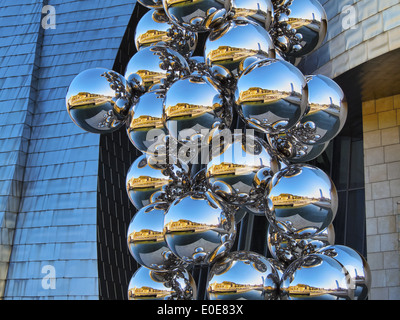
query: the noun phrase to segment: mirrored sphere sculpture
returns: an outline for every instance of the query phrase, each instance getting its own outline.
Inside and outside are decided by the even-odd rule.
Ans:
[[[187,75],[189,75],[190,71],[188,63],[182,55],[166,46],[160,44],[144,48],[133,55],[126,68],[125,77],[129,83],[133,86],[138,84],[147,91],[151,90],[153,85],[162,85],[166,88],[175,81]]]
[[[324,143],[311,145],[301,142],[294,133],[303,129],[295,129],[288,132],[282,132],[275,134],[267,134],[267,140],[274,150],[276,150],[279,154],[281,156],[287,160],[292,163],[305,163],[313,160],[317,158],[326,151],[329,145],[329,141]]]
[[[315,253],[322,248],[334,244],[335,235],[332,223],[329,227],[316,234],[309,238],[303,238],[299,235],[293,237],[286,233],[281,232],[270,225],[268,229],[267,240],[268,249],[272,256],[274,258],[286,264],[287,265],[304,256],[313,253]]]
[[[237,76],[240,63],[247,58],[252,56],[259,55],[268,58],[275,58],[275,48],[272,40],[268,32],[262,27],[257,24],[247,20],[235,20],[226,23],[211,31],[206,41],[204,48],[204,57],[208,66],[218,65],[227,69]]]
[[[147,92],[140,97],[134,107],[130,110],[126,125],[127,133],[130,140],[135,147],[142,152],[148,154],[156,154],[162,147],[166,148],[165,137],[168,133],[163,124],[163,105],[165,94],[165,90],[156,90]]]
[[[229,120],[224,117],[227,106],[225,97],[218,86],[213,79],[205,75],[196,73],[174,82],[166,93],[164,103],[164,113],[163,120],[170,136],[182,143],[191,143],[196,146],[198,142],[202,142],[215,124]]]
[[[164,10],[172,22],[190,31],[199,32],[205,32],[210,30],[219,24],[223,23],[226,19],[231,7],[231,0],[220,1],[218,0],[205,0],[187,1],[163,0]]]
[[[341,264],[331,257],[320,254],[310,254],[293,262],[285,271],[282,277],[280,288],[281,295],[281,299],[286,300],[352,300],[354,297],[354,291],[351,287],[350,277],[347,270]]]
[[[207,294],[209,300],[273,300],[277,298],[279,283],[279,276],[274,266],[269,262],[267,258],[257,253],[246,251],[232,252],[222,259],[217,261],[212,267],[208,275]]]
[[[236,236],[236,226],[233,213],[216,198],[211,193],[207,192],[206,194],[190,194],[177,199],[170,206],[165,216],[164,225],[164,234],[166,242],[173,253],[186,262],[200,265],[211,263],[222,257],[230,251]]]
[[[259,170],[264,169],[265,175],[271,177],[281,169],[281,163],[279,159],[264,141],[252,135],[236,134],[231,135],[230,131],[226,130],[217,135],[211,142],[211,158],[206,167],[206,177],[213,191],[218,193],[224,200],[231,204],[240,205],[250,205],[255,200],[252,196],[257,196],[254,180]],[[223,139],[223,143],[221,144],[219,139]]]
[[[68,113],[75,124],[86,131],[99,134],[112,132],[118,130],[124,125],[124,121],[131,105],[130,89],[124,77],[114,71],[103,68],[94,68],[83,71],[74,78],[69,87],[66,97],[66,105]]]
[[[128,287],[128,300],[195,300],[197,295],[197,287],[192,275],[184,268],[177,269],[167,272],[156,272],[142,266],[135,272],[130,281]]]
[[[137,50],[150,46],[159,44],[161,43],[166,45],[184,56],[191,56],[196,48],[198,40],[197,32],[189,32],[173,24],[162,9],[156,10],[149,10],[139,21],[135,31],[135,45]]]
[[[308,97],[308,110],[294,130],[293,133],[299,140],[305,144],[324,144],[329,142],[336,137],[338,133],[342,130],[347,118],[348,109],[344,94],[342,90],[336,82],[325,76],[320,75],[307,76],[308,88],[309,92]]]
[[[153,195],[162,190],[163,187],[173,183],[173,179],[168,175],[168,171],[164,168],[160,168],[153,165],[147,159],[146,155],[142,155],[135,160],[128,171],[126,179],[126,187],[129,198],[133,205],[138,209],[148,205],[151,201]]]
[[[239,115],[243,119],[247,126],[264,133],[276,133],[293,128],[306,112],[308,96],[307,82],[303,74],[294,66],[286,61],[271,59],[265,59],[249,65],[238,79],[235,95],[235,101]]]
[[[363,300],[367,299],[371,286],[371,271],[368,263],[364,257],[360,253],[353,249],[349,247],[341,245],[331,245],[320,249],[317,253],[326,255],[333,258],[341,264],[348,271],[351,278],[351,287],[355,290],[354,292],[355,300]]]
[[[139,3],[146,7],[150,9],[162,9],[163,7],[162,0],[138,0]]]
[[[267,30],[270,28],[273,19],[273,15],[274,9],[271,0],[231,0],[232,4],[231,11],[232,15],[231,19],[247,19],[251,21],[255,22]]]
[[[295,165],[290,165],[274,175],[267,188],[267,192],[268,204],[267,217],[272,225],[280,231],[286,232],[292,236],[298,236],[302,238],[306,238],[312,236],[326,228],[332,223],[336,215],[338,207],[338,197],[336,188],[329,176],[319,168],[309,165]]]
[[[297,35],[301,35],[301,42],[300,40],[301,50],[293,50],[287,55],[290,57],[298,58],[309,54],[319,48],[322,44],[326,37],[328,28],[328,22],[327,15],[324,8],[318,0],[293,0],[289,7],[290,12],[287,22],[291,29],[295,30]]]
[[[168,209],[169,204],[164,202],[150,204],[140,209],[133,217],[129,225],[127,235],[127,241],[129,250],[134,259],[141,265],[145,267],[158,272],[169,271],[173,270],[180,266],[185,267],[184,262],[173,254],[168,247],[165,241],[163,232],[165,211]]]

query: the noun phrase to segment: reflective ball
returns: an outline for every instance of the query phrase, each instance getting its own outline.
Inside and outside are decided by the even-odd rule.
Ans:
[[[320,249],[317,253],[326,255],[333,258],[337,261],[349,272],[351,280],[351,287],[355,290],[354,295],[356,300],[363,300],[367,299],[371,286],[371,273],[369,265],[365,258],[361,254],[355,250],[346,246],[340,245],[332,245]]]
[[[146,7],[150,9],[162,9],[163,7],[162,0],[138,0],[139,3]]]
[[[293,128],[306,112],[308,96],[307,82],[303,74],[294,66],[286,61],[270,59],[265,59],[254,63],[247,67],[238,80],[235,94],[235,98],[237,110],[240,116],[248,126],[258,131],[265,133],[277,133]]]
[[[279,285],[279,275],[274,266],[263,256],[257,253],[244,251],[237,251],[229,254],[224,258],[216,262],[212,267],[208,275],[207,292],[209,300],[272,300],[276,299]]]
[[[236,225],[234,219],[233,213],[226,207],[215,197],[210,192],[203,194],[189,194],[174,201],[170,206],[165,216],[164,223],[164,236],[168,246],[174,254],[186,262],[201,265],[208,264],[213,262],[227,254],[231,248],[234,242],[236,234]]]
[[[142,152],[148,154],[155,154],[163,148],[163,152],[167,152],[165,150],[166,146],[165,137],[168,133],[164,127],[162,118],[163,116],[163,105],[165,94],[165,90],[155,90],[143,94],[138,100],[134,107],[130,110],[126,126],[129,139],[136,148]]]
[[[325,76],[321,75],[313,75],[307,77],[309,93],[308,98],[308,110],[294,130],[293,133],[300,141],[306,144],[322,144],[327,143],[336,137],[343,127],[347,119],[348,109],[344,94],[341,88],[336,82]]]
[[[132,86],[137,84],[142,87],[147,91],[151,90],[152,86],[156,86],[157,88],[161,85],[167,87],[176,80],[189,74],[190,72],[189,65],[183,56],[177,52],[163,45],[154,45],[142,49],[136,53],[134,55],[130,60],[125,71],[125,77]]]
[[[206,167],[206,177],[213,191],[218,193],[224,200],[230,204],[243,206],[253,204],[257,197],[256,188],[254,184],[257,174],[260,169],[264,170],[265,175],[271,177],[281,169],[281,163],[278,158],[264,141],[252,135],[231,134],[230,130],[225,130],[215,137],[210,144],[211,154],[211,158]],[[223,140],[222,144],[219,142]]]
[[[310,254],[293,262],[285,271],[282,277],[280,288],[281,295],[281,299],[286,300],[352,300],[354,297],[354,290],[352,289],[348,272],[342,265],[333,258],[320,254]]]
[[[206,41],[204,48],[204,55],[207,65],[210,67],[217,65],[221,66],[229,70],[233,75],[237,75],[240,63],[247,58],[252,56],[259,55],[265,58],[275,58],[275,48],[272,40],[268,32],[263,28],[257,24],[246,20],[235,20],[226,23],[211,31]]]
[[[194,32],[205,32],[209,31],[216,26],[226,20],[231,7],[231,0],[222,1],[216,0],[177,1],[176,0],[163,0],[164,9],[171,21],[187,30]]]
[[[196,48],[198,40],[197,33],[187,31],[173,24],[163,10],[149,10],[138,22],[135,32],[135,45],[137,50],[150,46],[160,44],[164,44],[176,51],[185,56],[191,56]]]
[[[177,165],[165,166],[160,166],[156,163],[151,162],[146,155],[142,155],[135,160],[129,169],[126,178],[126,187],[129,198],[132,203],[138,210],[145,206],[149,205],[151,202],[160,201],[155,199],[161,199],[159,193],[168,191],[165,189],[169,187],[174,188],[177,178],[181,177],[187,174],[187,168],[181,168]],[[171,170],[174,174],[170,174]]]
[[[164,124],[168,131],[169,135],[180,142],[194,145],[203,140],[216,123],[224,122],[224,114],[227,107],[225,97],[214,80],[207,76],[199,74],[193,74],[185,78],[177,81],[175,81],[166,93],[164,104]]]
[[[231,11],[234,15],[230,19],[239,19],[243,18],[255,22],[267,30],[268,30],[272,22],[274,9],[271,0],[232,0],[232,6]]]
[[[124,125],[124,121],[131,105],[129,93],[130,89],[124,77],[114,71],[103,68],[94,68],[83,71],[74,78],[69,87],[66,97],[66,105],[68,113],[75,124],[86,131],[99,134],[112,132],[118,130]]]
[[[197,286],[192,276],[189,272],[182,268],[167,272],[159,272],[153,271],[142,266],[135,272],[130,281],[128,287],[128,300],[195,300],[197,296]]]
[[[298,236],[302,238],[308,238],[320,232],[331,224],[335,217],[338,207],[338,197],[336,188],[332,181],[327,174],[320,169],[310,165],[302,165],[290,165],[276,174],[271,180],[267,188],[267,200],[268,204],[267,217],[272,225],[281,232],[285,232],[292,236]]]
[[[329,142],[318,144],[310,145],[299,141],[297,137],[292,134],[298,128],[289,130],[290,134],[287,132],[283,132],[276,134],[271,134],[267,135],[267,140],[274,150],[277,150],[280,155],[287,160],[292,163],[304,163],[308,162],[317,158],[324,152],[325,152],[329,145]]]
[[[301,1],[293,1],[289,7],[290,12],[288,22],[291,28],[295,30],[297,34],[301,36],[301,40],[300,44],[301,48],[300,50],[292,50],[287,56],[297,58],[309,54],[319,48],[322,44],[327,34],[328,22],[327,16],[324,7],[316,0],[303,0]]]
[[[334,238],[334,232],[333,225],[325,229],[309,238],[303,239],[300,235],[293,237],[286,233],[280,232],[270,225],[268,229],[267,240],[268,249],[272,256],[274,258],[287,265],[304,256],[313,253],[315,253],[322,248],[335,243],[331,240]]]
[[[160,272],[173,270],[180,266],[184,267],[184,262],[176,257],[169,249],[165,241],[163,232],[165,211],[168,209],[169,204],[164,202],[150,204],[140,209],[133,217],[129,225],[127,233],[127,241],[129,250],[134,259],[141,265],[152,270]]]

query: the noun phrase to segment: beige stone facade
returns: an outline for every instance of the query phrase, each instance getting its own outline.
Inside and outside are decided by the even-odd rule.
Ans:
[[[366,202],[366,224],[368,259],[372,274],[372,288],[370,294],[370,300],[400,300],[400,253],[399,249],[400,233],[400,94],[375,100],[365,101],[363,105],[364,155]]]

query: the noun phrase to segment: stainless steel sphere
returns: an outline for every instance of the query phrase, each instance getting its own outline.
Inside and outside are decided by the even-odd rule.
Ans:
[[[242,61],[249,57],[257,55],[267,58],[275,58],[275,48],[272,40],[268,32],[262,27],[257,24],[247,20],[235,20],[226,23],[211,31],[204,46],[204,55],[206,63],[210,67],[217,65],[221,66],[229,70],[233,75],[237,75],[239,71],[239,67]]]
[[[231,19],[240,19],[244,18],[249,20],[255,22],[267,30],[270,28],[273,18],[273,14],[274,10],[271,0],[232,0],[232,7],[231,9],[232,15]]]
[[[329,141],[324,143],[311,145],[301,142],[293,132],[299,130],[296,128],[288,131],[291,133],[286,132],[282,132],[277,134],[268,134],[267,137],[268,142],[274,150],[277,150],[280,155],[291,163],[304,163],[308,162],[317,158],[327,149],[329,145]]]
[[[267,243],[270,254],[271,252],[272,257],[287,265],[304,256],[313,253],[315,253],[322,248],[334,244],[333,238],[335,237],[332,223],[329,227],[309,238],[303,239],[301,236],[293,237],[286,233],[281,232],[273,227],[269,226],[267,237]]]
[[[174,50],[185,56],[191,56],[196,48],[198,40],[197,33],[187,31],[173,24],[163,10],[159,9],[160,10],[150,10],[139,20],[135,32],[135,45],[137,50],[150,46],[162,43]]]
[[[371,273],[369,265],[365,258],[361,254],[355,250],[349,247],[341,245],[331,245],[320,249],[317,253],[326,255],[333,258],[341,264],[349,273],[351,280],[351,287],[355,290],[354,295],[356,300],[363,300],[367,299],[371,286]]]
[[[268,259],[257,253],[245,251],[237,251],[229,254],[224,258],[216,262],[212,267],[208,275],[207,294],[209,300],[273,300],[277,298],[279,283],[279,275],[274,266],[270,263]]]
[[[165,137],[168,133],[163,124],[163,105],[165,94],[165,90],[155,90],[153,91],[147,92],[140,97],[134,107],[131,108],[126,125],[127,133],[130,140],[135,147],[142,152],[148,154],[155,154],[163,148],[165,152],[166,144]]]
[[[187,30],[195,32],[205,32],[209,31],[217,25],[226,20],[231,7],[231,0],[219,1],[221,0],[198,0],[194,1],[190,0],[163,0],[164,9],[171,21]]]
[[[130,281],[128,287],[128,300],[195,300],[197,296],[197,286],[192,276],[189,272],[182,268],[167,272],[156,272],[142,266],[135,272]]]
[[[288,16],[288,24],[290,28],[295,30],[297,35],[301,35],[301,49],[297,50],[292,50],[287,56],[298,58],[309,54],[319,48],[322,44],[327,35],[328,21],[325,10],[318,0],[304,0],[300,1],[296,0],[289,5],[290,14]]]
[[[336,188],[332,181],[327,174],[320,169],[310,165],[300,165],[295,164],[287,167],[274,175],[267,188],[267,200],[268,204],[267,217],[273,226],[282,232],[286,232],[293,237],[309,238],[327,228],[333,221],[337,212],[338,206],[338,197]]]
[[[129,94],[130,89],[124,77],[114,71],[103,68],[94,68],[83,71],[74,78],[69,87],[66,97],[66,107],[69,114],[74,123],[84,130],[93,133],[101,134],[102,133],[109,133],[118,130],[124,125],[124,121],[131,105]]]
[[[344,94],[341,88],[336,82],[325,76],[321,75],[306,76],[309,91],[308,100],[308,110],[294,130],[293,133],[298,139],[305,144],[322,144],[327,143],[336,137],[345,124],[347,117],[348,109]]]
[[[127,233],[127,241],[129,250],[134,259],[142,266],[158,272],[171,271],[181,266],[184,267],[184,262],[173,254],[168,247],[165,241],[163,232],[164,222],[164,217],[169,204],[164,202],[150,204],[140,209],[133,217],[129,225]]]
[[[163,7],[162,0],[138,0],[139,3],[146,7],[150,9],[162,9]]]
[[[233,214],[215,197],[210,192],[203,194],[190,194],[177,199],[170,206],[165,216],[164,223],[164,236],[168,246],[174,254],[186,262],[201,265],[208,264],[213,262],[227,254],[231,248],[234,242],[236,234],[236,226]]]
[[[294,127],[306,112],[308,96],[307,82],[303,74],[294,66],[286,61],[271,59],[265,59],[254,63],[247,67],[238,80],[235,95],[236,106],[239,114],[247,126],[264,133],[278,133]]]
[[[191,143],[196,144],[204,139],[216,123],[222,123],[227,120],[224,116],[227,106],[225,97],[214,80],[207,76],[196,73],[175,82],[167,91],[164,102],[164,115],[163,120],[170,136],[182,143]]]
[[[221,136],[214,137],[210,144],[211,154],[211,158],[206,167],[206,177],[213,191],[218,193],[222,198],[230,204],[243,206],[253,204],[257,197],[255,181],[258,172],[262,169],[267,176],[271,177],[281,169],[281,163],[279,159],[264,141],[252,135],[232,134],[228,129],[225,133],[221,131]],[[220,144],[222,137],[224,142]]]
[[[341,264],[331,257],[320,254],[310,254],[293,262],[284,272],[280,285],[281,299],[286,300],[354,300],[354,290],[352,289],[348,272]]]
[[[173,178],[168,175],[167,169],[158,167],[149,162],[145,154],[135,160],[128,171],[126,179],[126,187],[129,198],[132,203],[138,210],[145,206],[149,205],[152,201],[152,199],[158,192],[163,191],[165,187],[174,182]]]
[[[132,86],[138,84],[147,91],[151,90],[152,86],[156,86],[158,88],[160,84],[165,88],[178,79],[187,75],[190,73],[189,65],[183,56],[179,53],[161,44],[144,48],[134,54],[127,66],[125,73],[125,77]]]

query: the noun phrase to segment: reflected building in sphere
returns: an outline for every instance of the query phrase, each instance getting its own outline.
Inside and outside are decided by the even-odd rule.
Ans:
[[[5,0],[0,3],[1,20],[0,25],[0,223],[0,299],[127,299],[129,279],[139,267],[129,252],[126,235],[130,221],[136,211],[126,193],[125,180],[129,167],[140,154],[130,142],[125,129],[101,136],[83,131],[72,122],[65,107],[65,97],[69,85],[76,75],[87,69],[98,67],[107,68],[123,74],[130,57],[135,53],[134,32],[137,22],[148,10],[133,0],[65,1],[54,0],[18,1]],[[334,79],[345,92],[349,108],[348,120],[342,131],[319,158],[312,162],[331,176],[339,195],[339,209],[334,222],[337,243],[352,247],[367,258],[372,274],[372,286],[369,299],[400,300],[400,252],[399,248],[400,226],[400,47],[400,2],[388,0],[318,0],[325,8],[329,21],[328,35],[320,48],[297,63],[304,75],[321,74]],[[238,227],[236,246],[237,250],[251,250],[268,256],[266,241],[268,227],[263,216],[247,215]],[[198,284],[206,282],[207,274],[202,269],[195,267],[192,273]],[[205,298],[204,285],[198,285],[198,299]],[[42,8],[49,5],[56,11],[53,18]],[[272,97],[274,93],[258,92],[254,89],[258,95]],[[82,92],[82,100],[97,99]],[[226,283],[226,290],[230,290],[231,284]],[[54,25],[48,24],[54,17]]]

